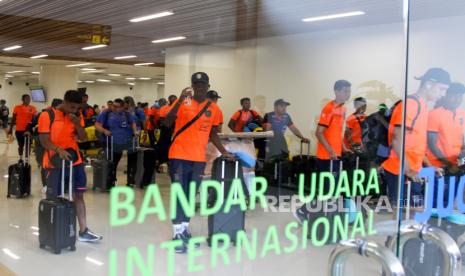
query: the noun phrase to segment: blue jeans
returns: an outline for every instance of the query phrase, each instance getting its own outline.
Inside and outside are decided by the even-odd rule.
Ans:
[[[169,171],[172,183],[176,182],[181,184],[184,192],[187,197],[190,193],[189,186],[192,181],[196,182],[196,187],[195,194],[197,190],[201,183],[201,176],[204,172],[206,163],[204,162],[198,162],[185,160],[175,159],[171,159],[170,162]],[[172,220],[173,224],[179,224],[183,222],[189,222],[190,218],[186,216],[186,215],[178,200],[176,203],[176,217]]]
[[[384,176],[384,181],[387,187],[387,192],[390,204],[393,206],[397,205],[398,197],[398,179],[399,175],[392,174],[386,170]],[[415,182],[411,182],[411,193],[410,202],[411,206],[416,206],[423,205],[423,198],[424,200],[423,191],[423,185],[419,183]],[[403,195],[404,202],[407,198],[407,193],[408,189],[405,185]]]

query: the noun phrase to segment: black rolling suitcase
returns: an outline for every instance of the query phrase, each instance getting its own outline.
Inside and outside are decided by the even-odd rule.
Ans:
[[[8,171],[8,179],[7,198],[10,198],[12,195],[18,198],[30,195],[31,191],[31,167],[29,162],[30,156],[30,138],[26,136],[25,141],[26,151],[25,160],[20,159],[18,163],[9,166]]]
[[[224,204],[219,212],[208,217],[208,244],[211,245],[211,238],[214,234],[221,233],[227,234],[230,238],[232,243],[234,244],[236,240],[236,236],[237,232],[245,229],[245,213],[241,210],[239,205],[233,205],[228,213],[224,213]],[[224,197],[226,198],[230,190],[232,182],[235,178],[240,178],[244,189],[245,189],[244,184],[242,167],[239,161],[230,161],[220,157],[213,162],[212,179],[219,181],[224,192]],[[212,204],[217,200],[223,200],[218,198],[214,192],[210,191],[209,196],[209,203]],[[235,192],[235,196],[237,199],[237,189]]]
[[[292,158],[292,163],[291,167],[292,171],[292,183],[296,186],[298,186],[299,179],[299,175],[301,174],[305,174],[307,179],[311,174],[311,173],[316,172],[317,168],[316,167],[316,157],[310,155],[310,143],[307,143],[307,155],[303,154],[303,146],[304,142],[302,141],[301,140],[300,151],[300,155],[297,155]]]
[[[134,154],[137,154],[137,158],[136,161],[137,163],[135,167],[135,172],[131,172],[134,174],[134,185],[142,187],[141,183],[142,183],[145,170],[144,164],[145,148],[140,147],[140,142],[137,138],[133,139],[133,149],[132,149]],[[128,168],[128,174],[130,173],[129,170],[129,165]]]
[[[332,244],[336,243],[341,239],[338,236],[336,240],[333,240],[334,227],[332,227],[334,224],[334,219],[338,216],[342,219],[343,223],[345,218],[345,214],[339,211],[338,207],[339,205],[339,200],[342,200],[342,198],[336,198],[338,199],[330,198],[332,199],[321,201],[316,199],[307,206],[313,209],[309,213],[308,222],[309,220],[309,229],[312,229],[313,224],[318,218],[323,217],[327,217],[330,226],[329,231],[325,231],[325,227],[318,227],[316,233],[316,237],[311,237],[310,230],[309,233],[308,238],[312,238],[314,240],[323,240],[326,234],[328,234],[329,238],[326,244]],[[337,162],[340,162],[339,173],[340,174],[343,168],[342,161],[337,160]],[[333,162],[336,162],[331,160],[330,172],[334,174],[333,167]],[[336,210],[332,210],[331,206],[336,206]]]
[[[65,182],[65,174],[66,164],[63,160],[61,182],[61,196],[56,198],[41,200],[39,204],[38,216],[39,222],[39,240],[40,248],[44,249],[48,247],[56,254],[60,254],[62,249],[68,248],[72,251],[75,251],[76,247],[75,246],[77,233],[76,232],[76,212],[72,197],[73,187],[72,180],[73,171],[72,162],[70,162],[69,171],[69,199],[64,198]]]
[[[111,188],[113,180],[111,178],[113,158],[113,138],[106,137],[106,148],[105,152],[106,154],[106,158],[97,159],[92,161],[93,173],[93,190],[98,189],[102,191],[106,191]]]

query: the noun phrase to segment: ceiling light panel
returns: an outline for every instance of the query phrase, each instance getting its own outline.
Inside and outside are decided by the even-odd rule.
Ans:
[[[159,18],[169,16],[175,14],[171,11],[163,11],[165,12],[161,12],[149,15],[139,17],[129,20],[130,22],[135,23],[150,20]]]

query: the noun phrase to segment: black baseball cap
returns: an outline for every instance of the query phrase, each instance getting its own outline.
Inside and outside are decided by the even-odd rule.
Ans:
[[[202,83],[209,84],[209,77],[206,73],[202,72],[196,72],[198,73],[194,73],[191,78],[191,83],[193,84],[201,82]]]
[[[427,81],[431,81],[436,83],[440,83],[448,85],[452,84],[451,83],[451,78],[449,73],[443,69],[441,68],[431,68],[421,77],[415,77],[416,80],[420,80],[424,82]]]
[[[289,106],[290,104],[291,103],[287,102],[283,99],[279,99],[274,102],[274,106],[282,105]]]
[[[222,98],[223,97],[219,96],[217,92],[213,90],[211,90],[207,92],[207,98],[212,99]]]

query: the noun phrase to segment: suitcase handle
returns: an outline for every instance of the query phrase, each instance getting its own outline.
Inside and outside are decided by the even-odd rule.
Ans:
[[[112,161],[113,161],[113,136],[106,136],[106,156],[107,160]]]
[[[30,136],[26,136],[24,137],[25,147],[25,155],[24,162],[27,164],[31,163],[30,162],[30,138],[31,140]]]
[[[307,148],[307,156],[311,155],[310,154],[310,142],[307,143],[302,140],[301,139],[300,146],[300,154],[302,157],[303,153],[303,144],[307,144],[308,145]]]
[[[330,159],[330,173],[332,174],[334,170],[334,166],[333,162],[336,161],[340,162],[339,163],[339,174],[341,174],[343,169],[343,161],[341,160],[334,160]]]
[[[222,159],[221,166],[221,177],[222,181],[221,182],[223,194],[223,197],[220,199],[222,200],[221,204],[225,203],[224,202],[224,196],[225,172],[226,163],[227,159]],[[237,160],[235,160],[235,179],[238,178],[239,172],[239,161]],[[238,193],[237,187],[235,187],[234,196],[235,199],[237,199]]]
[[[69,200],[73,202],[73,161],[69,161],[70,166],[69,177]],[[65,176],[66,160],[62,160],[62,164],[61,181],[61,197],[65,198],[65,194],[64,190],[65,186]]]
[[[137,152],[136,151],[140,150],[140,140],[138,139],[141,139],[136,136],[134,136],[133,139],[133,143],[132,148],[133,146],[133,152]]]

